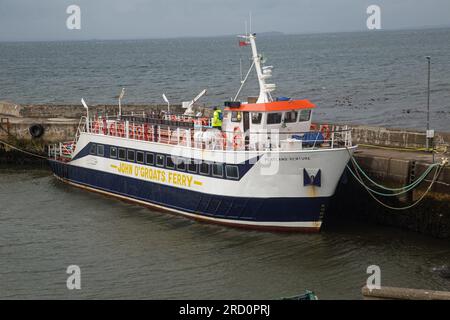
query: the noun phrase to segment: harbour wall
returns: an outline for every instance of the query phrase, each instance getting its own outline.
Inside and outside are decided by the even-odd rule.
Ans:
[[[0,101],[0,118],[2,118],[0,130],[0,137],[5,138],[8,120],[11,135],[19,139],[31,140],[32,138],[28,130],[31,124],[40,124],[44,126],[45,130],[43,138],[46,142],[53,143],[70,139],[74,136],[80,117],[86,114],[86,110],[80,105],[21,105]],[[335,124],[341,127],[348,125],[352,128],[352,137],[354,143],[362,145],[366,144],[383,147],[418,149],[426,148],[426,137],[424,131],[390,128],[353,124]],[[163,110],[167,110],[167,105],[160,104],[144,105],[127,104],[122,107],[125,112],[139,114],[151,112],[159,113]],[[90,107],[90,113],[94,114],[115,115],[118,111],[117,105],[95,105]],[[450,148],[450,132],[436,132],[434,140],[434,144],[441,149]],[[208,117],[212,115],[212,110],[203,106],[199,106],[196,110],[202,112]],[[181,105],[171,105],[171,110],[178,112],[182,111]]]
[[[420,204],[410,209],[397,211],[384,207],[371,198],[363,187],[346,170],[336,194],[333,198],[324,225],[346,219],[368,221],[385,225],[395,226],[441,238],[450,238],[450,167],[446,166],[443,170],[430,191]],[[425,133],[421,131],[349,124],[352,129],[353,143],[361,145],[354,157],[362,168],[370,177],[381,184],[392,187],[400,187],[411,183],[424,172],[432,161],[432,154],[422,150],[426,147]],[[75,105],[20,105],[0,102],[0,139],[20,148],[35,153],[45,155],[47,145],[63,141],[73,140],[81,116],[85,114],[85,108]],[[45,160],[31,157],[0,144],[0,164],[35,164],[46,165]],[[403,207],[419,199],[431,183],[432,173],[416,188],[403,196],[383,200],[388,206]],[[434,144],[439,152],[435,160],[449,156],[450,132],[437,132],[434,139]],[[157,112],[167,109],[167,105],[123,105],[123,111],[139,114],[152,111]],[[90,106],[91,112],[112,115],[117,114],[117,106],[107,105]],[[30,135],[29,129],[34,123],[44,126],[44,134],[38,140]],[[171,106],[172,110],[181,111],[181,106]],[[209,116],[212,110],[199,108]],[[336,124],[339,128],[347,124]]]

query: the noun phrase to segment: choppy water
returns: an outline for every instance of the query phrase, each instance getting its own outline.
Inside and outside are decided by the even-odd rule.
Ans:
[[[315,117],[320,120],[382,125],[398,127],[425,128],[426,114],[427,65],[425,56],[432,56],[431,126],[436,129],[450,131],[450,29],[439,29],[304,35],[269,36],[258,38],[258,47],[267,59],[267,65],[275,65],[273,81],[278,84],[277,95],[298,98],[309,98],[319,106]],[[114,98],[123,86],[128,87],[125,102],[162,102],[161,95],[164,91],[172,101],[189,100],[205,87],[210,91],[205,103],[217,104],[234,95],[239,85],[239,58],[243,57],[244,65],[249,65],[249,48],[237,48],[237,37],[154,40],[61,42],[0,43],[0,100],[11,100],[20,103],[79,103],[81,95],[90,103],[116,103]],[[244,96],[257,94],[255,80],[244,92]]]
[[[46,170],[7,168],[0,170],[0,299],[25,298],[58,298],[67,299],[90,298],[142,298],[263,299],[279,298],[296,294],[306,289],[314,290],[323,299],[360,299],[360,289],[367,279],[365,272],[368,265],[375,264],[381,267],[383,285],[450,290],[450,280],[441,277],[439,270],[450,266],[450,242],[385,227],[355,224],[327,225],[320,234],[285,234],[238,230],[195,222],[179,217],[122,202],[74,188],[57,181]],[[81,291],[66,290],[66,267],[73,264],[81,267]]]

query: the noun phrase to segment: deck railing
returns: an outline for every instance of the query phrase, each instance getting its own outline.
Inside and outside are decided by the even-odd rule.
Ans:
[[[51,150],[53,156],[70,157],[75,149],[79,135],[83,132],[94,134],[179,146],[207,150],[253,151],[272,150],[298,150],[307,149],[311,150],[347,147],[352,145],[351,130],[346,126],[340,126],[320,125],[308,132],[285,132],[277,130],[249,132],[211,130],[210,119],[192,117],[181,115],[168,115],[161,117],[127,115],[119,117],[107,117],[83,118],[78,127],[75,141],[68,142],[53,146]]]

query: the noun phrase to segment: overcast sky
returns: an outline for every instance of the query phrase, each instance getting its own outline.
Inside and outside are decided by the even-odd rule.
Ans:
[[[381,6],[381,29],[394,29],[439,26],[450,26],[450,0],[68,0],[0,0],[0,41],[46,40],[112,39],[155,38],[224,35],[242,33],[244,29],[244,22],[251,10],[253,18],[253,32],[277,31],[293,33],[336,32],[366,30],[366,8],[373,3]],[[81,7],[81,30],[67,30],[66,25],[67,15],[66,10],[71,3]]]

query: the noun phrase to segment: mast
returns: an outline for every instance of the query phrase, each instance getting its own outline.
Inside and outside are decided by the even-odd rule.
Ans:
[[[273,101],[272,97],[270,93],[276,89],[276,85],[271,83],[266,83],[266,79],[270,78],[272,75],[272,66],[262,66],[262,57],[258,53],[256,45],[256,34],[254,33],[252,34],[250,33],[240,37],[246,39],[250,43],[252,50],[252,58],[253,62],[252,66],[254,66],[256,70],[259,85],[260,89],[259,95],[256,103],[264,103]]]

